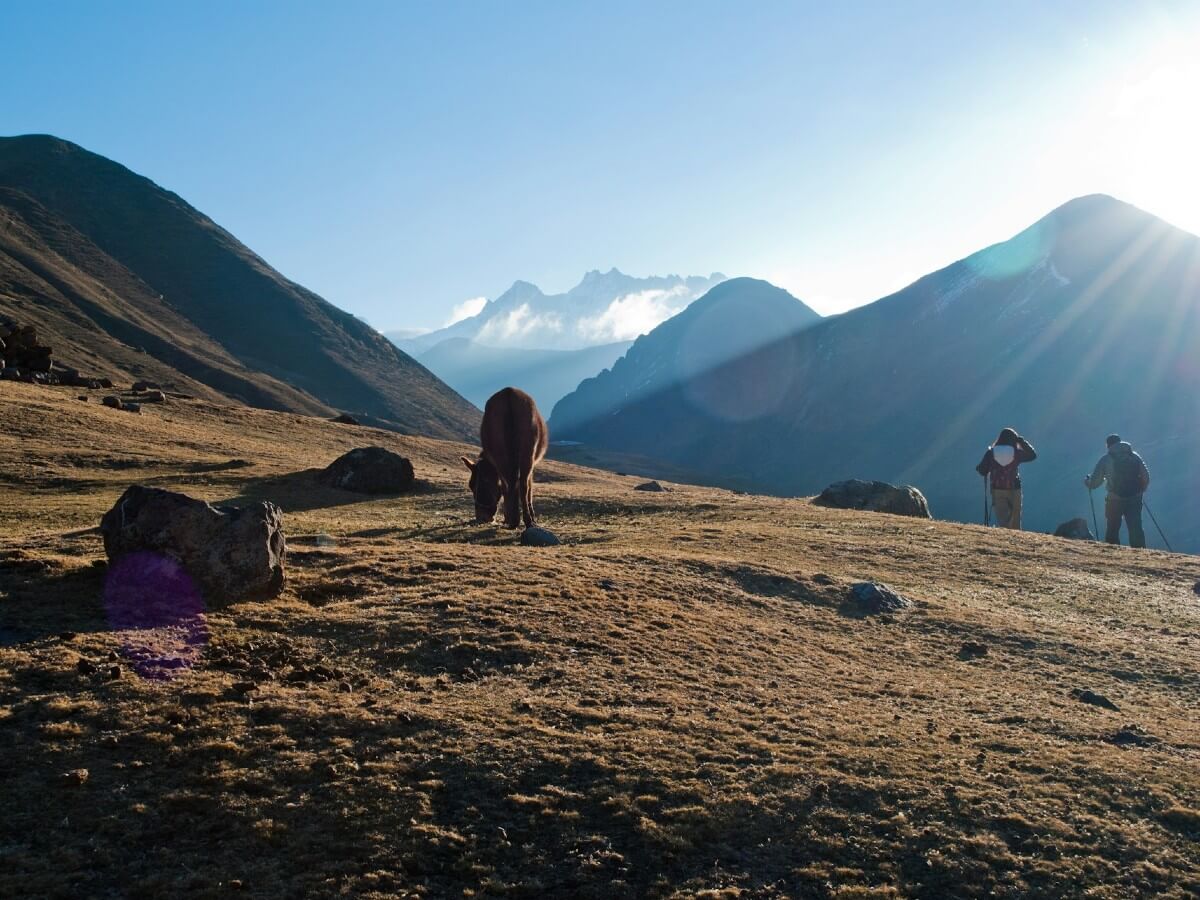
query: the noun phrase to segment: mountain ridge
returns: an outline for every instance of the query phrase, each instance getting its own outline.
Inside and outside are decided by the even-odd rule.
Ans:
[[[855,477],[914,483],[928,495],[936,515],[968,522],[979,517],[979,485],[972,466],[1002,426],[1015,426],[1039,447],[1040,461],[1025,467],[1027,526],[1046,531],[1089,510],[1080,478],[1103,452],[1103,436],[1115,430],[1156,451],[1147,461],[1170,491],[1152,497],[1156,512],[1175,544],[1200,551],[1200,520],[1181,498],[1200,486],[1191,461],[1200,450],[1196,435],[1180,434],[1180,424],[1200,419],[1194,347],[1200,346],[1200,240],[1124,202],[1099,194],[1062,204],[1021,232],[918,279],[904,289],[787,337],[707,373],[710,381],[738,380],[745,385],[772,385],[787,371],[791,384],[768,399],[770,408],[731,429],[729,420],[703,414],[671,392],[635,400],[609,416],[572,421],[556,412],[550,423],[558,436],[612,451],[662,456],[666,461],[717,476],[724,472],[759,490],[790,495],[815,493],[832,481]],[[569,410],[574,394],[559,404]]]
[[[364,323],[281,274],[215,222],[174,193],[119,164],[59,138],[44,135],[0,138],[0,183],[8,202],[5,277],[0,283],[0,308],[21,322],[40,326],[55,343],[68,348],[86,345],[85,334],[91,331],[91,342],[108,352],[123,341],[105,329],[138,337],[145,361],[81,360],[87,366],[102,363],[124,378],[132,364],[167,379],[180,345],[191,346],[188,387],[214,379],[213,389],[243,402],[308,413],[352,410],[397,428],[459,438],[473,433],[478,412],[425,369]],[[104,288],[104,276],[118,279],[121,292]],[[73,285],[64,293],[45,280],[50,272],[59,286]],[[179,327],[188,335],[175,340],[170,329]],[[69,320],[71,335],[60,332]]]

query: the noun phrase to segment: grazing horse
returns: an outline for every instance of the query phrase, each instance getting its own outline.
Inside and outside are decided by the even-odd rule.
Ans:
[[[505,508],[504,522],[507,528],[517,528],[522,518],[527,528],[536,524],[533,506],[533,471],[537,463],[545,456],[548,445],[548,428],[532,397],[517,388],[506,387],[492,396],[485,405],[481,431],[482,450],[477,461],[461,458],[471,473],[469,486],[474,498],[476,521],[481,524],[492,522],[502,496]]]

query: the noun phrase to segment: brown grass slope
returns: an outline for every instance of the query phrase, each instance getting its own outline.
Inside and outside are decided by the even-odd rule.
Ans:
[[[279,274],[227,232],[171,192],[113,162],[49,135],[0,138],[0,311],[41,328],[67,364],[118,376],[142,367],[147,377],[190,385],[199,396],[217,393],[258,407],[307,413],[340,409],[362,413],[399,430],[450,438],[468,438],[478,425],[478,411],[429,372],[364,323]]]
[[[682,486],[662,495],[633,493],[636,480],[549,462],[539,488],[541,518],[566,540],[558,549],[519,548],[511,534],[467,524],[471,508],[457,456],[469,447],[203,401],[173,401],[137,417],[73,400],[69,392],[4,383],[0,394],[0,622],[0,772],[7,806],[0,820],[0,896],[530,896],[1065,897],[1195,896],[1200,890],[1200,612],[1198,560],[941,523],[818,509],[805,502]],[[101,542],[91,528],[130,481],[172,487],[216,501],[271,497],[284,505],[291,546],[288,588],[278,600],[209,611],[209,641],[198,665],[170,683],[133,676],[102,608]],[[306,471],[367,440],[412,457],[423,485],[411,496],[369,500],[317,486]],[[887,621],[842,615],[846,585],[863,577],[881,579],[916,600],[913,611]],[[1074,688],[1105,694],[1118,712],[1078,702]],[[983,659],[958,658],[968,640],[989,647]]]

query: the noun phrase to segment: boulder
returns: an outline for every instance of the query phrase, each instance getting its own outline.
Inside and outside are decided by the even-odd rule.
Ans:
[[[211,604],[275,597],[283,587],[286,546],[280,509],[264,500],[243,508],[217,507],[180,493],[136,485],[129,487],[99,524],[105,549],[110,562],[144,550],[178,560]]]
[[[548,530],[537,526],[532,526],[525,529],[520,536],[520,544],[527,546],[545,547],[548,546],[556,546],[561,543],[557,536]]]
[[[332,419],[332,422],[339,424],[355,425],[356,426],[362,424],[355,417],[347,413],[342,413]]]
[[[132,386],[132,391],[135,393],[151,390],[159,390],[161,386],[156,383],[149,381],[137,381]]]
[[[414,481],[414,468],[409,460],[383,447],[367,447],[352,450],[340,457],[319,473],[318,481],[328,486],[357,493],[372,494],[395,494],[410,490]]]
[[[124,405],[119,397],[111,395],[109,395],[102,398],[102,404],[107,407],[120,410]]]
[[[634,490],[650,492],[664,492],[668,489],[656,481],[649,481],[635,486]]]
[[[125,401],[121,407],[124,411],[135,414],[141,414],[141,405],[140,403]]]
[[[139,402],[146,403],[161,403],[166,401],[166,396],[162,390],[149,390],[138,397]]]
[[[1095,540],[1095,539],[1085,518],[1080,517],[1071,520],[1060,525],[1054,532],[1054,536],[1062,538],[1084,540]]]
[[[882,482],[868,482],[855,479],[836,483],[829,486],[813,501],[816,505],[834,508],[873,511],[913,517],[932,518],[927,500],[919,490],[911,486],[897,486]]]
[[[847,613],[857,616],[886,615],[903,611],[912,607],[912,601],[896,592],[885,584],[874,582],[860,582],[851,586],[845,609]]]

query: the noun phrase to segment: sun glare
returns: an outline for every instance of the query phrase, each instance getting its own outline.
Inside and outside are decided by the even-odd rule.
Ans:
[[[1200,50],[1185,55],[1178,53],[1154,61],[1139,78],[1125,81],[1117,91],[1111,114],[1114,163],[1122,167],[1121,179],[1125,196],[1133,202],[1194,233],[1200,233],[1200,179],[1195,171],[1200,157],[1200,120],[1195,113],[1200,107]]]

